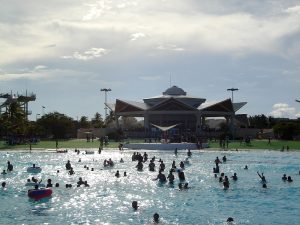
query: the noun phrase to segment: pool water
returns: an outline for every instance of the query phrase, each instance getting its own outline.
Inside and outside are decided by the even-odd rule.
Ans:
[[[159,213],[161,221],[165,224],[226,224],[227,217],[233,217],[236,224],[260,224],[264,225],[277,224],[299,224],[300,218],[300,177],[297,173],[300,169],[300,152],[250,151],[228,152],[216,151],[192,151],[191,163],[184,170],[186,179],[191,188],[183,191],[178,190],[178,176],[174,174],[176,178],[174,186],[151,180],[156,177],[159,163],[155,160],[156,172],[148,171],[149,160],[144,166],[144,171],[140,172],[136,170],[137,161],[132,162],[131,158],[133,151],[106,150],[100,154],[86,155],[82,154],[78,155],[72,150],[67,153],[27,152],[0,152],[0,167],[5,170],[8,159],[14,166],[14,171],[6,175],[0,175],[0,182],[6,181],[8,187],[5,191],[0,189],[0,224],[150,224],[154,213]],[[53,188],[53,194],[51,198],[35,201],[29,199],[27,193],[26,180],[32,176],[25,170],[34,163],[42,168],[42,172],[34,176],[40,179],[45,183],[50,178],[53,184],[59,183],[61,187]],[[213,174],[214,161],[217,156],[221,159],[226,154],[227,162],[220,165],[220,171],[231,177],[235,171],[238,177],[237,181],[230,180],[230,188],[225,191]],[[163,159],[166,165],[165,175],[167,176],[173,160],[175,160],[177,165],[187,157],[186,151],[178,151],[177,157],[170,151],[147,151],[150,160],[153,156]],[[264,190],[256,171],[263,172],[268,182],[268,188]],[[76,187],[79,176],[88,181],[90,187]],[[72,176],[67,173],[65,167],[66,161],[70,160],[75,172]],[[115,166],[107,169],[103,167],[103,161],[110,158],[115,162]],[[294,182],[284,182],[280,179],[284,173],[293,178]],[[135,212],[131,207],[131,202],[137,200],[140,208]],[[114,175],[118,169],[122,177],[117,179]],[[66,183],[71,183],[73,188],[64,188]],[[85,169],[85,165],[95,170],[93,171]],[[128,176],[123,178],[123,171],[126,171]],[[244,171],[244,165],[248,165],[249,169]],[[124,158],[124,163],[119,163],[120,158]]]

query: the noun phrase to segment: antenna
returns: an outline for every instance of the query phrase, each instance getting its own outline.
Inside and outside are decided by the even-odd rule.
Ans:
[[[172,80],[171,73],[170,71],[169,84],[170,82],[170,86],[171,88]]]

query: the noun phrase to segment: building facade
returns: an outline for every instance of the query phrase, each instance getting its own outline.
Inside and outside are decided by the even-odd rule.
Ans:
[[[235,118],[241,118],[245,119],[246,114],[236,115],[236,112],[246,104],[246,102],[236,103],[232,103],[231,99],[226,99],[224,100],[209,106],[203,107],[203,104],[207,99],[190,96],[182,89],[176,86],[174,86],[169,88],[160,95],[155,97],[147,98],[140,102],[117,99],[115,103],[106,105],[112,110],[113,110],[117,119],[122,116],[127,117],[140,117],[144,118],[144,123],[145,133],[152,133],[157,127],[164,129],[164,128],[173,127],[173,131],[178,135],[183,135],[188,133],[192,133],[201,136],[205,129],[205,119],[211,117],[224,117],[229,125],[234,123]]]

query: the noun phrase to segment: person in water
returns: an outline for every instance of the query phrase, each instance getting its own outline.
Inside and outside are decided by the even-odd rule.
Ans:
[[[187,156],[190,157],[192,156],[192,153],[190,149],[188,149]]]
[[[293,182],[292,178],[290,177],[292,176],[288,176],[287,181],[289,182]]]
[[[138,203],[137,201],[133,201],[132,203],[132,207],[134,210],[138,210],[138,206],[139,208]]]
[[[162,172],[160,169],[158,176],[157,174],[157,178],[153,179],[155,180],[159,180],[161,182],[166,182],[166,177]]]
[[[262,187],[264,188],[268,188],[267,187],[266,183],[263,183]]]
[[[47,185],[46,186],[47,188],[52,187],[53,187],[52,182],[52,180],[50,179],[47,180]]]
[[[84,181],[84,186],[86,187],[90,187],[90,185],[86,182],[88,181]]]
[[[74,169],[73,171],[73,167],[71,167],[68,173],[70,174],[68,175],[72,175],[75,174]]]
[[[6,182],[2,182],[1,185],[3,190],[4,189],[6,188]]]
[[[84,185],[84,182],[81,177],[79,177],[79,181],[77,183],[77,187],[80,187],[83,183]]]
[[[115,177],[119,178],[120,176],[119,170],[117,170],[116,174],[115,172]]]
[[[0,174],[5,175],[7,174],[6,170],[2,170],[4,171]]]
[[[238,178],[236,173],[234,173],[234,175],[232,177],[233,180],[236,181],[237,181]]]
[[[184,181],[185,179],[185,175],[183,171],[180,171],[178,174],[179,179],[180,181]]]
[[[139,161],[137,165],[136,166],[137,170],[143,170],[143,165],[142,161]]]
[[[222,160],[224,161],[222,162],[226,162],[227,160],[226,156],[223,156]]]
[[[128,176],[127,175],[126,171],[124,171],[124,177]]]
[[[159,214],[157,213],[156,212],[153,216],[153,222],[155,223],[159,223]]]
[[[262,182],[266,182],[266,179],[263,173],[260,175],[258,171],[257,172],[258,176],[260,177]]]
[[[176,147],[174,152],[175,156],[177,156],[178,152],[177,148]]]
[[[246,170],[248,170],[248,166],[246,164],[244,168]]]
[[[122,157],[120,160],[120,163],[124,163],[124,161]]]
[[[283,174],[282,180],[285,181],[287,180],[286,174]]]
[[[10,162],[9,160],[7,163],[7,171],[9,172],[13,171],[13,166]]]
[[[72,166],[71,165],[70,160],[68,160],[65,166],[66,168],[66,170],[70,170]]]
[[[168,179],[170,184],[173,184],[174,182],[175,177],[174,176],[172,172],[171,170],[167,178]]]
[[[149,171],[155,171],[155,164],[153,160],[151,160],[149,164]]]

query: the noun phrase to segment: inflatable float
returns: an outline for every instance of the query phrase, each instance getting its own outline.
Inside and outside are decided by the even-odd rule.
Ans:
[[[28,167],[27,170],[28,173],[39,173],[43,170],[39,167]]]
[[[38,190],[33,189],[28,191],[28,197],[33,199],[36,200],[41,200],[39,199],[50,197],[52,195],[52,191],[53,190],[45,188],[47,189],[36,189]]]
[[[91,150],[86,150],[85,153],[88,154],[94,154],[95,152]]]

